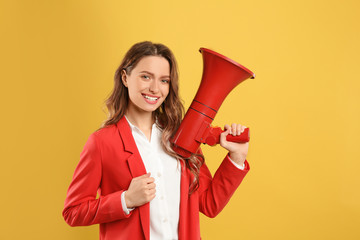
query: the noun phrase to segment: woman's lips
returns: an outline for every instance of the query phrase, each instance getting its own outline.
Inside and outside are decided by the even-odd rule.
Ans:
[[[160,97],[155,96],[151,95],[143,94],[142,95],[147,103],[152,104],[156,104],[158,100]]]

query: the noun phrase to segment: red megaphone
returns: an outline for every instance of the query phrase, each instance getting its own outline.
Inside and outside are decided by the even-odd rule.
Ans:
[[[194,99],[177,131],[171,140],[174,151],[185,158],[190,157],[192,153],[196,153],[201,143],[205,143],[209,145],[214,145],[219,143],[222,130],[218,127],[213,128],[211,124],[217,112],[227,95],[241,82],[249,78],[254,78],[255,74],[246,68],[234,61],[220,54],[205,48],[200,48],[203,58],[203,74],[200,86]],[[247,127],[241,135],[237,136],[228,135],[226,140],[236,142],[245,142],[249,141],[249,130]]]

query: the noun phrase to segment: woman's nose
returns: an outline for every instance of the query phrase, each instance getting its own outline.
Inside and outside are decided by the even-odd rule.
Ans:
[[[159,84],[157,80],[155,79],[153,79],[150,84],[149,89],[151,92],[155,93],[159,91]]]

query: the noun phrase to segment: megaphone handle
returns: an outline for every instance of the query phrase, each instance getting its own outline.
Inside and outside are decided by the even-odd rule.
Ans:
[[[199,142],[205,143],[211,146],[213,146],[220,143],[220,135],[223,131],[224,132],[220,127],[213,127],[209,126],[205,132],[203,136],[200,140],[202,140]],[[239,143],[243,143],[248,142],[250,138],[249,133],[249,128],[245,128],[245,130],[240,135],[234,136],[229,134],[226,138],[228,142],[229,141]]]
[[[231,135],[232,134],[227,135],[226,140],[229,141],[238,143],[242,143],[249,142],[250,138],[249,132],[249,128],[245,128],[243,132],[239,135],[235,136]]]

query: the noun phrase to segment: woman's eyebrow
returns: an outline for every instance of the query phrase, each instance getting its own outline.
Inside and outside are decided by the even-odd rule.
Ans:
[[[152,77],[156,76],[154,74],[145,70],[138,73],[142,74],[140,73],[145,73],[151,75]],[[165,76],[161,76],[161,78],[165,77],[166,78],[170,78],[170,76],[168,75],[163,75]]]
[[[143,73],[150,74],[148,75],[154,76],[154,74],[150,72],[144,70],[144,71],[139,72],[140,74]]]

